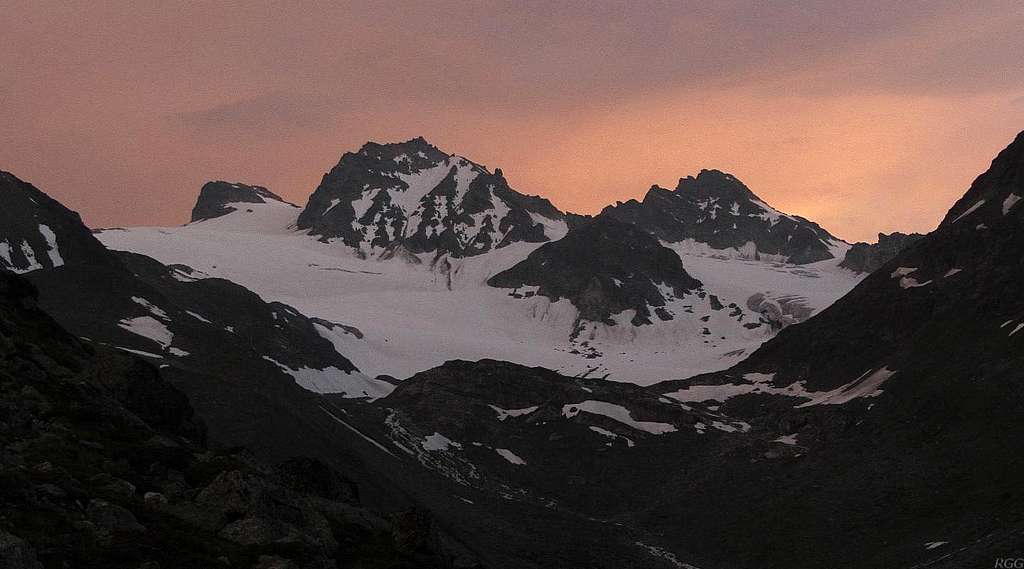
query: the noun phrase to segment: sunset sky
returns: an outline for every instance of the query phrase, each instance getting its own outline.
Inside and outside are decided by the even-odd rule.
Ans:
[[[421,135],[441,148],[503,171],[516,190],[548,197],[561,209],[592,214],[613,201],[639,197],[653,184],[674,187],[677,179],[708,167],[730,171],[774,207],[813,219],[846,240],[874,240],[877,231],[930,231],[957,197],[1024,125],[1024,2],[616,2],[330,3],[281,2],[232,6],[203,2],[186,9],[163,2],[0,2],[4,22],[0,40],[0,169],[12,171],[80,212],[90,226],[183,224],[204,180],[221,179],[260,184],[301,205],[341,154],[369,141],[398,141]]]

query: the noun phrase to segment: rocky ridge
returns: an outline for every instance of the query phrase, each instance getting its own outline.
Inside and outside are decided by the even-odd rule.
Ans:
[[[706,244],[714,250],[732,250],[746,258],[784,261],[795,264],[806,264],[833,258],[832,248],[838,240],[815,223],[798,216],[784,214],[766,204],[733,175],[716,170],[701,170],[696,177],[682,178],[674,190],[653,186],[641,201],[631,200],[606,207],[602,214],[637,226],[666,242],[691,241]]]

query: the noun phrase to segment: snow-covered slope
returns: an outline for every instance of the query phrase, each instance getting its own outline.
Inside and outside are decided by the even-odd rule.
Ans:
[[[17,243],[20,256],[0,257],[0,270],[23,274],[39,288],[39,304],[70,330],[95,342],[131,353],[163,367],[170,374],[226,378],[250,378],[287,383],[291,380],[308,391],[360,398],[378,398],[390,392],[394,385],[365,376],[325,338],[325,332],[342,333],[345,329],[326,320],[311,320],[287,305],[263,302],[258,296],[240,286],[180,267],[168,267],[142,255],[112,252],[102,245],[76,214],[31,185],[8,173],[0,173],[0,253],[5,252],[4,243]],[[299,209],[270,199],[276,209],[291,209],[293,217]],[[248,207],[228,210],[248,214]],[[209,206],[210,192],[203,190]]]
[[[612,323],[586,322],[580,327],[579,312],[571,302],[486,285],[488,279],[526,259],[541,243],[517,241],[478,255],[459,257],[435,251],[369,258],[341,241],[297,230],[298,210],[289,204],[269,200],[265,203],[234,204],[235,212],[182,227],[117,229],[98,232],[99,239],[110,248],[144,253],[168,264],[185,264],[203,274],[226,278],[250,288],[267,300],[280,301],[339,326],[319,330],[365,374],[403,378],[453,359],[475,360],[489,358],[549,368],[568,375],[585,375],[646,383],[730,367],[772,335],[781,322],[801,320],[840,297],[857,282],[857,275],[835,266],[845,251],[838,251],[835,259],[800,266],[727,258],[726,252],[678,243],[669,245],[678,253],[686,270],[705,285],[704,291],[681,297],[670,295],[665,307],[675,318],[642,326],[631,325],[632,310],[611,316]]]

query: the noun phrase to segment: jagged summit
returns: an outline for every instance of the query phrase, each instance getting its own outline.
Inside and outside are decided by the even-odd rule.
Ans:
[[[287,203],[280,197],[264,187],[223,181],[212,181],[204,184],[192,212],[190,222],[196,222],[219,217],[237,210],[230,204],[245,203],[264,203],[268,200]]]
[[[787,215],[768,205],[733,175],[716,170],[702,170],[697,176],[681,178],[675,191],[653,186],[641,201],[632,200],[605,208],[602,214],[636,225],[666,242],[692,241],[719,250],[734,250],[738,255],[755,259],[764,258],[798,264],[804,264],[834,258],[833,249],[841,242],[815,223],[798,216]]]
[[[445,153],[420,137],[405,142],[384,144],[369,142],[356,153],[345,153],[336,166],[327,173],[298,218],[297,227],[326,240],[337,239],[365,253],[376,254],[400,244],[413,253],[448,254],[457,257],[473,256],[517,242],[544,242],[560,236],[566,232],[565,216],[546,199],[522,194],[510,188],[501,171],[490,172],[487,168],[460,156]]]

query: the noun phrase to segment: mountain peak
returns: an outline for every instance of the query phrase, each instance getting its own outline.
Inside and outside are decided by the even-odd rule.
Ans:
[[[500,169],[490,172],[484,167],[460,156],[443,152],[420,137],[403,142],[382,144],[369,142],[356,153],[346,153],[332,170],[326,174],[297,221],[297,226],[324,240],[339,238],[346,244],[366,253],[380,254],[400,243],[411,253],[447,253],[457,257],[481,254],[514,242],[542,242],[567,231],[564,215],[545,199],[521,194],[510,188]]]
[[[704,169],[695,176],[681,178],[674,192],[655,185],[650,188],[642,202],[632,200],[605,208],[602,214],[636,225],[664,241],[679,242],[691,239],[719,250],[732,249],[738,255],[804,264],[833,258],[832,247],[837,240],[818,225],[802,218],[785,214],[769,206],[733,175],[718,170]]]
[[[288,203],[265,187],[222,181],[210,181],[203,185],[196,203],[193,209],[190,222],[196,222],[219,217],[235,211],[236,208],[229,205],[235,203],[265,203],[269,200]]]
[[[750,189],[733,175],[714,169],[702,169],[696,177],[690,176],[680,179],[676,189],[677,193],[686,193],[697,199],[715,198],[729,200],[754,200],[761,201]]]

